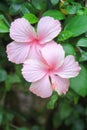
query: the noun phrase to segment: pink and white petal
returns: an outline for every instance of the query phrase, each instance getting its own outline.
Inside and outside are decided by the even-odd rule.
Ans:
[[[62,66],[59,68],[57,73],[60,77],[65,78],[70,78],[74,77],[78,75],[81,69],[78,63],[77,61],[76,63],[74,56],[70,55],[66,57]]]
[[[28,59],[40,59],[40,54],[38,48],[38,46],[32,45],[30,48],[30,52],[28,57],[30,58]]]
[[[26,80],[30,82],[35,82],[39,80],[45,76],[46,74],[46,72],[44,70],[45,65],[41,62],[39,60],[33,59],[29,59],[25,61],[22,69],[22,74],[25,79]]]
[[[36,82],[32,83],[32,84],[29,89],[30,91],[38,96],[40,96],[42,98],[46,98],[51,96],[52,94],[52,90],[51,85],[49,79],[49,78],[50,77],[46,76]]]
[[[52,82],[52,84],[53,90],[57,91],[57,92],[59,95],[63,94],[67,94],[65,93],[68,91],[69,85],[69,80],[64,78],[62,78],[58,76],[51,76]]]
[[[34,29],[26,19],[22,18],[19,18],[17,19],[13,22],[11,23],[10,32],[10,37],[17,42],[29,42],[33,41],[36,37],[36,34]]]
[[[45,44],[45,43],[50,41],[54,38],[60,33],[61,29],[61,25],[59,21],[54,19],[55,18],[49,17],[51,16],[47,16],[42,18],[41,18],[38,24],[37,29],[38,38],[40,42],[40,44]]]
[[[60,67],[63,63],[64,61],[64,56],[65,54],[62,46],[61,45],[56,43],[57,42],[52,41],[44,47],[41,51],[41,53],[44,58],[48,64],[50,66],[56,68]]]
[[[30,49],[30,45],[27,43],[18,43],[14,41],[9,44],[7,46],[6,53],[7,51],[7,56],[9,60],[9,61],[13,62],[17,64],[23,63],[27,58],[29,54]]]

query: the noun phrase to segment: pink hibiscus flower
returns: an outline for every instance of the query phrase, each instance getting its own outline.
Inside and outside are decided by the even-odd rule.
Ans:
[[[69,83],[69,78],[74,77],[78,75],[81,68],[79,66],[77,61],[76,63],[74,56],[70,55],[66,57],[65,56],[64,51],[61,45],[59,44],[48,44],[40,51],[42,59],[41,60],[37,59],[29,59],[25,61],[23,67],[22,72],[23,76],[27,81],[32,82],[31,86],[30,87],[30,91],[39,96],[43,98],[47,98],[47,97],[51,96],[53,91],[57,91],[57,92],[59,95],[64,94],[68,91]]]
[[[54,38],[58,35],[61,30],[61,25],[59,21],[57,20],[55,20],[51,17],[48,16],[41,18],[39,22],[38,21],[37,29],[36,33],[34,29],[27,20],[23,18],[19,18],[17,19],[13,22],[12,23],[10,29],[10,36],[14,41],[7,45],[7,50],[6,50],[9,61],[11,61],[17,64],[23,63],[26,59],[31,58],[38,58],[39,56],[38,51],[39,53],[39,49],[44,48],[42,47],[49,43],[49,45],[51,40],[52,42],[53,38]]]

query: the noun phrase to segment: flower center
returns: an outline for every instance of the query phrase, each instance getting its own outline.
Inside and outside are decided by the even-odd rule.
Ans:
[[[50,74],[52,74],[53,73],[55,69],[54,70],[54,65],[53,67],[49,66],[47,69],[47,73]]]
[[[31,42],[34,44],[39,44],[39,42],[38,38],[36,38]]]

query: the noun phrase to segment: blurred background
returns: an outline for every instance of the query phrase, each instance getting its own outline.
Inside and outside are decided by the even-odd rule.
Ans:
[[[78,35],[74,35],[75,37],[73,38],[71,33],[66,31],[66,35],[65,36],[65,32],[62,32],[59,37],[55,40],[60,42],[63,46],[67,55],[71,54],[75,56],[76,56],[77,61],[78,59],[82,66],[83,64],[83,69],[81,73],[82,77],[75,79],[75,82],[71,80],[71,86],[68,93],[65,95],[59,96],[55,93],[53,93],[52,97],[51,97],[47,99],[42,99],[29,92],[29,89],[30,83],[26,82],[23,78],[21,74],[21,71],[22,65],[17,65],[8,61],[6,53],[6,45],[10,43],[12,40],[9,35],[9,30],[11,22],[15,19],[20,17],[24,17],[28,19],[30,23],[35,27],[40,17],[48,15],[53,17],[61,21],[63,29],[67,23],[69,19],[73,18],[75,16],[80,16],[87,15],[87,1],[85,0],[60,0],[62,1],[56,0],[0,0],[0,130],[63,130],[67,129],[68,130],[87,130],[87,74],[87,69],[86,71],[87,62],[86,64],[87,58],[87,44],[86,44],[84,49],[82,46],[83,44],[78,43],[79,39],[84,38],[82,37],[87,37],[87,30],[85,31],[82,30],[82,34],[79,26],[77,29],[80,34]],[[80,83],[84,85],[79,87],[83,87],[82,89],[78,90],[79,85]],[[84,24],[83,22],[82,26],[85,25],[87,22]],[[76,30],[74,30],[74,33],[77,33]],[[78,44],[78,48],[75,46]],[[78,84],[75,84],[77,80]],[[75,90],[75,87],[77,87],[77,90]],[[86,38],[86,43],[87,43],[87,39]],[[69,43],[73,43],[74,44],[69,44]],[[75,27],[70,28],[71,29]]]

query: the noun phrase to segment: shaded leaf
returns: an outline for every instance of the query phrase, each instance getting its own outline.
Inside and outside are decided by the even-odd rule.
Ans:
[[[77,46],[82,47],[87,47],[87,38],[83,37],[85,38],[81,38],[77,43]]]
[[[81,55],[79,59],[80,62],[87,61],[87,52],[83,51],[81,51]]]
[[[64,41],[68,39],[73,36],[73,33],[72,32],[68,30],[65,30],[61,32],[60,33],[57,40],[60,41]]]
[[[11,85],[15,83],[20,83],[21,81],[19,77],[15,74],[11,74],[9,75],[8,75],[6,80],[5,83],[6,90],[9,91],[11,89]]]
[[[43,16],[50,16],[56,19],[61,20],[65,19],[65,15],[59,11],[57,10],[49,10],[45,12],[44,11]]]
[[[17,128],[17,130],[29,130],[29,129],[25,127],[20,127],[22,128]]]
[[[51,0],[51,2],[53,5],[57,5],[59,1],[60,0]]]
[[[9,32],[9,28],[6,24],[1,18],[0,21],[0,33],[5,33]]]
[[[83,97],[85,97],[87,94],[87,71],[85,67],[81,65],[81,69],[80,73],[77,77],[70,79],[70,87],[78,94]]]
[[[45,9],[47,5],[47,1],[45,0],[32,0],[32,4],[36,9],[41,10]]]
[[[10,8],[9,9],[9,14],[12,15],[17,15],[18,13],[19,11],[20,13],[21,5],[22,4],[11,4]]]
[[[27,13],[26,15],[25,13],[23,17],[28,20],[31,24],[34,24],[38,22],[38,18],[33,14],[31,13]]]
[[[53,109],[55,104],[58,99],[58,95],[57,92],[54,92],[52,96],[51,97],[50,101],[48,102],[47,107],[49,109]]]
[[[7,77],[7,74],[5,70],[1,69],[0,70],[0,82],[5,81]]]
[[[66,43],[62,44],[62,45],[65,51],[65,55],[67,56],[68,55],[72,55],[76,56],[76,52],[73,46],[71,46],[73,45],[69,43]]]
[[[67,30],[72,32],[73,33],[73,37],[79,36],[80,35],[86,32],[87,30],[87,16],[85,15],[78,15],[80,16],[75,16],[70,19],[67,23],[64,29],[66,32]]]

